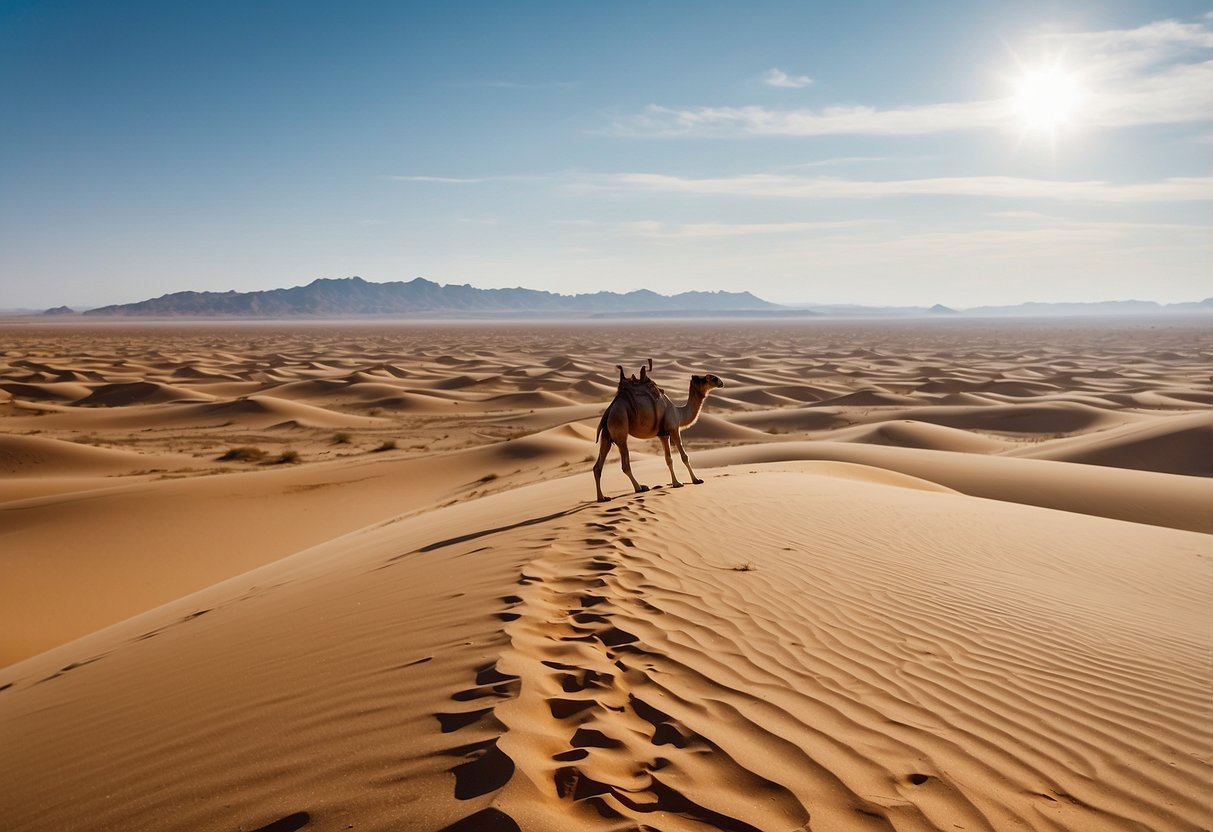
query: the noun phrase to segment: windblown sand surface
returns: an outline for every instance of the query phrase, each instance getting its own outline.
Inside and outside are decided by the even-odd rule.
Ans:
[[[1196,830],[1213,828],[1213,668],[1213,328],[1175,321],[1105,323],[856,322],[424,326],[0,325],[0,775],[0,827],[16,830],[865,830]],[[612,502],[593,503],[594,431],[621,362],[633,373],[651,355],[656,379],[681,403],[690,373],[716,372],[725,382],[685,438],[702,486],[632,494],[613,451],[603,481]],[[637,476],[654,487],[669,479],[656,441],[631,442]]]

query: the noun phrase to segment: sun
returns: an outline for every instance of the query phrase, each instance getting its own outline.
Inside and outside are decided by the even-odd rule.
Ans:
[[[1025,130],[1031,132],[1044,133],[1052,137],[1061,129],[1071,124],[1081,108],[1083,93],[1077,77],[1058,63],[1039,68],[1025,69],[1016,86],[1015,108]]]

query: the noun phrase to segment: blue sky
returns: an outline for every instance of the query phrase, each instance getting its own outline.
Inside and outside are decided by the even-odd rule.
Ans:
[[[484,287],[523,286],[571,293],[601,290],[744,290],[778,302],[953,305],[1136,298],[1173,302],[1213,296],[1213,3],[1117,2],[720,3],[706,2],[278,3],[0,2],[0,308],[128,302],[180,290],[261,290],[356,274],[373,281],[426,279]]]

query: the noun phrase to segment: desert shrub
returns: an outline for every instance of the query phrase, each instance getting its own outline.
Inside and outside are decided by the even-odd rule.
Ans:
[[[277,459],[276,464],[295,464],[301,461],[298,451],[291,449],[283,451]]]
[[[499,475],[495,473],[490,473],[481,477],[479,480],[480,483],[485,483],[493,481],[498,479]]]
[[[395,439],[389,439],[383,441],[379,447],[375,449],[375,452],[383,452],[397,449],[397,443]]]
[[[333,444],[350,444],[352,438],[350,434],[346,432],[338,432],[333,435],[332,440]]]
[[[260,448],[248,446],[243,446],[230,449],[218,457],[219,461],[229,461],[252,462],[261,461],[266,456],[266,452]]]

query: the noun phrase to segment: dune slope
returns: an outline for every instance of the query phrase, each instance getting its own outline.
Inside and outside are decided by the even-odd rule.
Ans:
[[[751,464],[714,470],[703,487],[656,491],[602,505],[570,502],[567,480],[542,483],[351,534],[167,605],[0,671],[0,810],[13,830],[320,829],[514,830],[621,829],[1196,829],[1213,821],[1200,794],[1209,781],[1210,546],[1206,535],[946,493],[931,485],[839,463]]]

